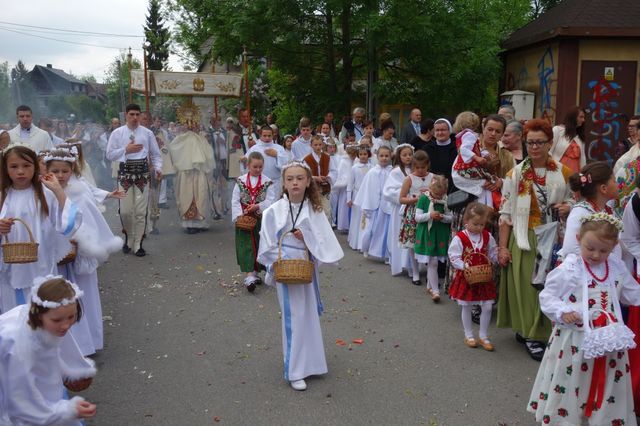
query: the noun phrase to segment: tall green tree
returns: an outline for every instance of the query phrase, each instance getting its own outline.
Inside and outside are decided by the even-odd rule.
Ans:
[[[112,61],[107,68],[104,77],[104,84],[106,85],[107,103],[105,110],[106,118],[108,120],[114,117],[118,117],[118,113],[123,111],[122,106],[128,104],[129,88],[129,70],[128,59],[126,53],[122,53]],[[139,59],[132,58],[131,69],[139,69],[143,67]],[[141,101],[142,97],[134,92],[132,101],[137,102]]]
[[[562,0],[532,0],[531,7],[531,16],[533,19],[537,18],[545,12],[550,9],[556,6],[562,2]]]
[[[355,103],[364,105],[367,82],[371,90],[369,94],[379,103],[403,103],[419,105],[427,114],[453,114],[465,108],[484,112],[493,110],[497,101],[497,84],[501,68],[499,56],[501,42],[514,30],[524,24],[530,16],[531,4],[528,0],[281,0],[172,0],[174,19],[178,24],[177,40],[197,59],[204,60],[200,48],[206,40],[213,40],[213,56],[220,61],[237,62],[244,45],[254,59],[266,58],[270,65],[270,97],[277,111],[282,105],[304,111],[316,120],[324,111],[332,110],[338,114],[348,114]]]
[[[29,71],[28,69],[22,60],[18,60],[18,61],[11,71],[12,91],[13,99],[15,105],[25,104],[30,106],[36,114],[38,107],[36,101],[35,90],[28,76]]]
[[[14,117],[14,111],[11,93],[9,65],[7,61],[0,63],[0,121],[4,122],[12,120]]]
[[[164,70],[167,68],[170,45],[170,34],[169,29],[165,27],[164,17],[158,0],[150,0],[144,30],[145,34],[145,38],[148,43],[147,52],[147,63],[149,69],[154,70]]]

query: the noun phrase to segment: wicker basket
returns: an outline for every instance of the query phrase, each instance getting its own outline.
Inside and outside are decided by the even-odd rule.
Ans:
[[[468,284],[472,285],[490,282],[493,278],[493,268],[488,258],[485,254],[477,252],[467,254],[464,258],[465,265],[469,263],[475,257],[483,257],[483,263],[478,265],[465,267],[463,273]]]
[[[290,233],[290,231],[283,234],[279,240],[278,255],[277,261],[273,264],[275,280],[280,283],[289,285],[296,284],[308,284],[312,282],[314,270],[314,262],[310,261],[308,250],[305,250],[305,259],[282,259],[282,243],[285,236]]]
[[[67,389],[73,392],[80,392],[86,390],[91,384],[93,379],[91,377],[77,380],[65,380],[64,385]]]
[[[56,264],[59,266],[65,265],[72,262],[76,259],[77,254],[77,250],[78,244],[74,241],[70,241],[71,245],[71,249],[69,253],[62,259]]]
[[[8,235],[5,236],[6,242],[2,244],[3,258],[4,263],[9,264],[13,264],[32,263],[38,261],[38,248],[39,244],[35,242],[31,229],[24,221],[18,218],[14,218],[14,220],[23,224],[27,230],[29,235],[29,242],[22,242],[8,243]]]
[[[253,230],[257,224],[257,220],[254,216],[246,215],[242,215],[237,217],[236,222],[236,228],[246,231],[253,231]]]

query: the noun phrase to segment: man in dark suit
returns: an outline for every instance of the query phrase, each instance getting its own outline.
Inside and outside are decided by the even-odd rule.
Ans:
[[[408,123],[404,125],[401,134],[400,143],[404,144],[405,143],[410,144],[415,137],[420,134],[420,123],[422,118],[422,114],[420,110],[416,108],[411,111],[410,115],[410,119]]]

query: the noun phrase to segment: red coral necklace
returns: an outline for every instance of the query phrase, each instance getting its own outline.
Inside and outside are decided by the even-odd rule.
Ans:
[[[591,269],[588,262],[587,261],[583,259],[585,265],[587,270],[592,277],[597,281],[600,282],[604,282],[607,280],[609,273],[609,269],[608,260],[605,261],[605,272],[604,277],[601,278],[597,277]]]

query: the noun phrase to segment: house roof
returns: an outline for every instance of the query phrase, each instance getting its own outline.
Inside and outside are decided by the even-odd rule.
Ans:
[[[46,76],[49,74],[53,74],[71,83],[80,84],[87,84],[80,80],[76,79],[76,78],[60,69],[53,68],[47,66],[35,65],[33,70],[37,69]]]
[[[506,50],[510,50],[563,36],[584,37],[640,37],[640,1],[636,0],[565,0],[560,3],[523,27],[515,31],[502,45]]]

